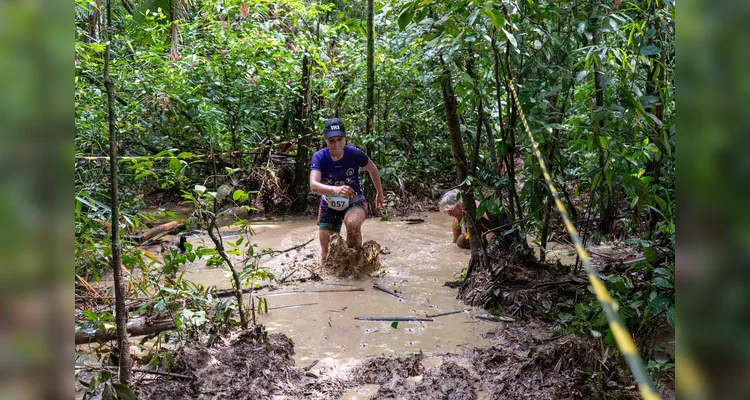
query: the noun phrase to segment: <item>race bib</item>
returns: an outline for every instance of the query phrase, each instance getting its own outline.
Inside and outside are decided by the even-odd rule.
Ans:
[[[349,197],[343,197],[335,195],[327,195],[326,198],[328,207],[334,210],[341,211],[346,210],[349,206]]]

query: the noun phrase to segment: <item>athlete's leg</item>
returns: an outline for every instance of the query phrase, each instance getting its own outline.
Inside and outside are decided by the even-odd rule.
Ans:
[[[352,206],[347,212],[344,217],[344,225],[346,226],[347,236],[347,245],[351,248],[360,249],[362,241],[361,227],[365,219],[365,210],[359,206]]]

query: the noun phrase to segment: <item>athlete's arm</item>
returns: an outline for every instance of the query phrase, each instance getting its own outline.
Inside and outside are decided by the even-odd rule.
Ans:
[[[382,187],[382,183],[378,168],[370,158],[367,165],[363,168],[369,173],[377,192],[376,199],[376,208],[382,208],[383,206],[384,197]]]
[[[354,191],[351,187],[347,186],[338,186],[326,185],[321,182],[322,178],[322,173],[318,170],[310,170],[310,176],[309,183],[311,192],[323,195],[329,195],[334,194],[347,197],[354,195]]]

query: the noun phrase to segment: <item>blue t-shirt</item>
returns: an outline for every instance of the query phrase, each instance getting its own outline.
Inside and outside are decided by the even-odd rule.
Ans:
[[[321,171],[321,183],[333,186],[349,186],[356,192],[352,199],[356,201],[364,199],[359,180],[359,167],[365,167],[369,162],[369,157],[363,152],[354,146],[346,145],[344,148],[344,154],[342,158],[336,161],[331,158],[330,151],[327,147],[316,152],[312,157],[310,165],[310,171],[314,170]],[[324,195],[322,201],[322,206],[328,206]]]

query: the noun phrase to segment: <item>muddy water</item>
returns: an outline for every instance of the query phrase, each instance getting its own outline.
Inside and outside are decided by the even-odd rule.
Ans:
[[[381,256],[384,273],[358,280],[344,280],[323,275],[323,282],[286,285],[277,291],[263,292],[271,308],[316,303],[312,305],[274,310],[260,316],[259,320],[271,332],[283,332],[295,341],[296,363],[303,366],[320,359],[317,368],[346,366],[369,355],[405,354],[412,352],[439,353],[454,352],[460,344],[482,347],[490,343],[481,337],[487,332],[498,327],[498,323],[487,322],[471,318],[472,313],[484,312],[478,308],[464,313],[434,318],[433,322],[400,322],[396,329],[388,322],[354,320],[358,317],[424,317],[429,314],[470,309],[455,298],[457,291],[444,286],[444,282],[455,280],[469,259],[469,252],[451,245],[451,218],[438,213],[424,215],[425,223],[409,224],[404,221],[381,221],[369,218],[363,225],[364,240],[377,240],[386,251]],[[313,219],[300,218],[288,221],[263,222],[252,225],[255,233],[250,240],[260,248],[286,249],[313,239],[311,243],[303,248],[261,262],[262,266],[279,276],[286,276],[297,262],[304,261],[309,265],[319,262],[318,229]],[[204,285],[230,287],[225,269],[188,266],[185,278]],[[362,287],[362,292],[283,294],[294,291],[308,290],[341,290]],[[391,291],[397,291],[410,302],[372,288],[375,282]],[[189,239],[193,244],[210,246],[206,238],[197,236]],[[224,233],[225,240],[235,241],[236,237],[229,226]],[[306,271],[301,269],[294,277],[307,275]]]

